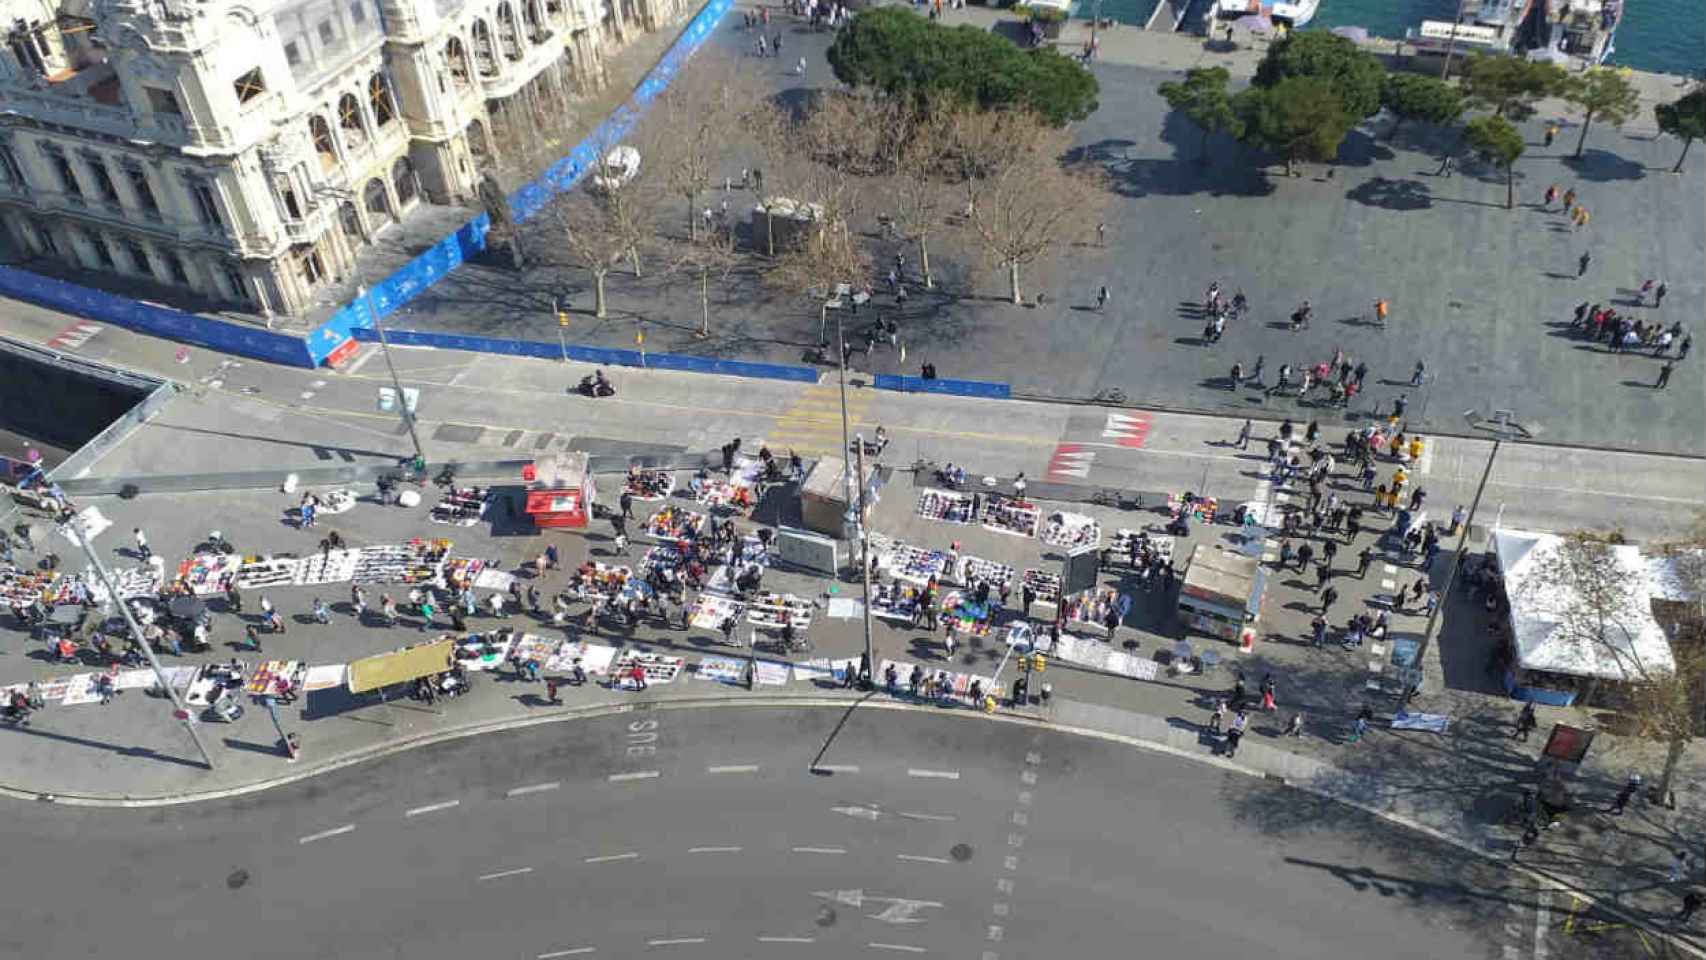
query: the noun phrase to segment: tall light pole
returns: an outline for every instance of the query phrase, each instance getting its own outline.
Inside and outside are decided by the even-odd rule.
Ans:
[[[866,493],[867,485],[864,475],[863,434],[856,436],[857,452],[859,531],[863,594],[862,598],[865,659],[873,685],[877,669],[873,648],[873,629],[871,605],[871,571],[868,523],[864,522],[866,518]]]
[[[351,256],[358,297],[363,301],[382,347],[382,353],[393,384],[400,415],[412,442],[416,462],[424,473],[426,460],[416,427],[414,413],[410,409],[391,356],[387,336],[379,313],[373,300],[371,289],[366,285],[358,257]],[[328,186],[319,188],[317,193],[341,201],[354,202],[354,194],[349,191]]]
[[[1457,579],[1457,575],[1466,551],[1467,538],[1502,444],[1507,439],[1514,440],[1527,433],[1520,426],[1512,422],[1508,411],[1496,411],[1494,421],[1480,421],[1477,411],[1465,411],[1464,416],[1471,426],[1488,430],[1494,434],[1493,446],[1481,476],[1447,573],[1447,581],[1441,593],[1441,598],[1429,615],[1416,654],[1416,670],[1420,668],[1433,637],[1436,624]],[[1405,682],[1406,694],[1410,684]]]
[[[847,352],[841,316],[837,311],[837,335],[838,367],[842,437],[842,458],[844,462],[844,497],[848,506],[844,515],[843,534],[850,544],[857,535],[862,518],[857,512],[854,492],[855,482],[851,469],[853,465],[846,457],[852,451],[846,393],[846,364]]]
[[[196,721],[181,701],[176,691],[165,675],[152,648],[93,548],[91,539],[83,528],[81,518],[75,516],[60,527],[61,534],[81,547],[91,567],[95,570],[111,601],[118,607],[133,640],[147,658],[159,685],[165,692],[172,705],[175,717],[180,718],[202,758],[203,763],[209,771],[215,770],[215,765],[197,730]]]
[[[1464,6],[1465,0],[1459,0],[1455,20],[1449,37],[1445,56],[1442,64],[1441,79],[1448,79],[1451,61],[1453,57],[1458,32],[1464,17]]]

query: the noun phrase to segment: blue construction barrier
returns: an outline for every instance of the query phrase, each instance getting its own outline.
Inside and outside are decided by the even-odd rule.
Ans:
[[[0,267],[0,294],[146,334],[207,347],[222,352],[299,367],[314,367],[319,359],[310,355],[300,337],[270,331],[250,325],[210,318],[125,297],[9,267]]]
[[[695,17],[639,85],[629,103],[619,108],[564,157],[552,164],[539,178],[521,187],[508,198],[511,215],[518,223],[530,219],[556,196],[574,187],[596,163],[599,151],[613,145],[630,130],[646,108],[660,94],[733,6],[733,0],[711,0]],[[462,262],[485,249],[490,217],[483,213],[372,287],[372,309],[382,319],[440,280]],[[368,305],[359,299],[340,309],[332,318],[307,337],[307,351],[317,365],[359,330],[373,326]],[[494,343],[521,344],[529,341],[493,340]]]
[[[1010,385],[1003,383],[967,380],[945,379],[926,379],[918,377],[879,374],[874,377],[874,386],[879,389],[903,392],[930,393],[1005,400],[1012,398]]]
[[[813,367],[732,360],[665,353],[646,353],[624,348],[605,348],[570,345],[565,348],[559,343],[497,338],[441,332],[386,329],[386,339],[394,345],[419,346],[559,360],[566,353],[570,361],[613,366],[621,366],[812,383],[818,382],[819,372]],[[356,340],[376,343],[379,337],[372,328],[358,328],[353,332]]]

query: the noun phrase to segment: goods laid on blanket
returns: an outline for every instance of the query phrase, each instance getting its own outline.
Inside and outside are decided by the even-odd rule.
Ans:
[[[486,561],[475,558],[448,557],[442,568],[442,576],[438,586],[458,591],[474,585],[487,566]]]
[[[918,515],[926,519],[953,523],[968,524],[976,522],[980,504],[977,495],[931,489],[927,489],[920,494],[917,509]]]
[[[909,622],[913,620],[924,591],[921,587],[911,585],[898,581],[890,581],[873,584],[871,600],[871,613],[875,616]]]
[[[352,579],[357,582],[390,583],[430,583],[438,580],[451,543],[448,539],[424,539],[418,538],[399,545],[370,546],[362,548]]]
[[[428,517],[434,522],[462,526],[472,526],[481,520],[491,499],[489,488],[475,487],[450,488],[432,508]]]
[[[1041,508],[1029,500],[991,493],[985,497],[981,513],[981,525],[990,530],[1029,538],[1036,536],[1041,515]]]
[[[1045,543],[1067,549],[1075,549],[1083,547],[1100,547],[1102,539],[1100,523],[1090,516],[1070,512],[1058,511],[1050,514],[1040,537]]]
[[[1166,535],[1152,535],[1147,532],[1122,528],[1117,531],[1109,549],[1104,552],[1104,566],[1123,562],[1134,567],[1158,564],[1164,565],[1172,561],[1176,538]]]
[[[195,555],[179,564],[176,580],[198,595],[206,596],[223,592],[236,575],[242,564],[242,557],[233,554],[204,553]]]
[[[1027,568],[1022,574],[1021,581],[1024,598],[1026,615],[1043,620],[1053,620],[1057,612],[1062,586],[1059,574],[1047,571]]]
[[[300,689],[307,671],[306,665],[298,661],[266,660],[249,673],[245,689],[251,695],[286,695]]]
[[[1210,496],[1200,496],[1188,493],[1175,497],[1169,494],[1168,509],[1175,521],[1183,514],[1188,514],[1191,518],[1204,523],[1212,523],[1217,510],[1217,498]]]
[[[626,476],[625,489],[634,499],[644,501],[667,500],[672,494],[676,485],[674,470],[631,467]]]
[[[814,610],[813,602],[788,594],[779,594],[764,592],[749,598],[747,609],[748,623],[761,629],[779,630],[787,623],[791,623],[795,631],[804,631],[810,627]]]
[[[754,501],[753,491],[763,471],[763,464],[755,457],[737,457],[727,477],[714,476],[702,469],[696,473],[690,482],[690,488],[697,502],[711,508],[735,508],[743,511],[751,507]]]
[[[726,621],[732,620],[737,622],[744,617],[746,608],[744,603],[731,597],[710,593],[702,593],[695,599],[688,619],[692,628],[720,633]]]
[[[947,572],[953,557],[947,552],[917,547],[898,541],[892,541],[885,552],[879,554],[878,567],[892,577],[922,586],[934,579],[939,581]]]
[[[311,585],[347,582],[353,578],[360,556],[360,551],[355,549],[335,549],[309,555],[300,561],[294,582],[298,585]]]
[[[1066,600],[1065,613],[1067,628],[1081,632],[1087,631],[1105,634],[1109,633],[1108,622],[1111,615],[1117,624],[1123,617],[1120,594],[1112,588],[1102,587],[1073,595]],[[1129,609],[1129,600],[1125,604]]]
[[[1016,574],[1013,567],[973,556],[967,555],[961,557],[953,578],[958,582],[970,586],[980,583],[988,583],[994,590],[1011,584]]]
[[[565,586],[565,592],[581,600],[594,600],[621,595],[634,580],[632,569],[626,566],[614,566],[595,561],[589,560],[580,565]]]
[[[632,652],[625,652],[615,665],[613,676],[625,686],[631,689],[636,685],[631,678],[636,668],[642,670],[647,684],[670,683],[680,674],[685,662],[684,658]]]
[[[704,530],[706,522],[706,515],[679,507],[666,505],[654,512],[647,520],[644,528],[647,535],[659,541],[691,540],[698,538]]]
[[[942,602],[942,616],[946,619],[949,629],[970,636],[983,637],[988,635],[991,624],[992,605],[987,602],[980,603],[959,591],[949,592]]]

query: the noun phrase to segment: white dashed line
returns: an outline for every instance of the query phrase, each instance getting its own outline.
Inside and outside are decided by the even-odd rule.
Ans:
[[[660,777],[660,771],[653,770],[614,774],[607,776],[608,782],[626,782],[653,779]]]
[[[950,822],[957,820],[956,815],[947,815],[904,812],[897,814],[902,818],[925,821]]]
[[[792,848],[792,852],[798,853],[821,854],[828,854],[837,855],[846,853],[845,848],[815,847],[797,846]]]
[[[1383,579],[1380,585],[1383,590],[1392,591],[1396,589],[1396,581],[1392,579]]]
[[[816,943],[815,938],[807,937],[765,936],[760,936],[756,938],[758,942],[765,943],[788,943],[803,944]]]
[[[703,846],[689,848],[689,853],[732,853],[741,852],[743,848],[739,846]]]
[[[952,862],[949,859],[929,856],[905,854],[896,854],[896,860],[912,862],[922,862],[938,864],[948,864]]]
[[[750,765],[734,765],[710,766],[705,769],[708,774],[725,774],[748,773],[755,773],[760,770],[760,766],[755,764]]]
[[[916,953],[926,953],[926,948],[910,945],[871,942],[866,945],[872,949]]]
[[[944,771],[921,769],[908,769],[908,776],[916,778],[958,780],[960,776],[959,771]]]
[[[701,944],[706,942],[706,938],[700,937],[694,938],[683,938],[655,939],[647,941],[647,945],[652,947],[663,946],[682,945]]]
[[[348,824],[343,826],[318,833],[305,836],[299,839],[299,844],[303,845],[320,840],[352,832],[356,829],[355,824]]]
[[[515,869],[482,875],[476,879],[483,881],[530,873],[535,869],[531,867],[524,867]]]
[[[405,817],[413,817],[424,814],[457,807],[459,804],[459,800],[451,800],[419,807],[405,811]]]
[[[861,768],[857,765],[819,764],[811,767],[811,770],[815,772],[832,773],[858,773]]]
[[[574,948],[541,954],[537,956],[537,960],[554,960],[554,958],[587,954],[595,951],[594,947],[588,946]]]
[[[1388,575],[1394,575],[1398,572],[1398,568],[1394,565],[1389,563],[1383,563],[1383,572]]]
[[[513,788],[506,792],[506,797],[515,797],[529,794],[556,790],[560,788],[560,782],[549,782]]]
[[[633,852],[620,854],[591,857],[585,858],[583,862],[589,864],[594,864],[638,859],[640,854]]]
[[[1546,932],[1550,924],[1551,912],[1550,906],[1551,894],[1547,891],[1541,891],[1536,906],[1534,960],[1546,960],[1549,956],[1549,946],[1546,936]]]

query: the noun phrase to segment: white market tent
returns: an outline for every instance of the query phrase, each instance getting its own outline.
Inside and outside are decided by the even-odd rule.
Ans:
[[[1615,616],[1616,627],[1602,639],[1574,635],[1560,623],[1572,600],[1564,585],[1539,582],[1536,577],[1563,542],[1557,535],[1507,530],[1495,531],[1494,544],[1511,606],[1510,616],[1517,665],[1524,670],[1626,682],[1639,681],[1644,673],[1662,675],[1675,671],[1675,664],[1668,638],[1652,615],[1650,599],[1653,594],[1649,564],[1636,546],[1614,545],[1609,548],[1609,557],[1632,582],[1628,609]]]

